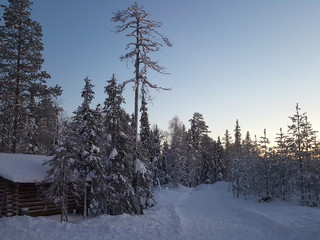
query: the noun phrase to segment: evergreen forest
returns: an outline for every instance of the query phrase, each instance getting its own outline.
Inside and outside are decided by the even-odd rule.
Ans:
[[[81,95],[82,101],[69,118],[64,118],[63,107],[58,101],[64,90],[50,81],[50,74],[42,69],[44,47],[42,41],[42,29],[40,23],[31,19],[32,4],[31,0],[8,0],[8,4],[0,6],[4,9],[0,24],[0,152],[47,155],[53,158],[45,163],[50,167],[46,181],[52,183],[46,194],[48,198],[61,206],[61,221],[68,221],[67,197],[70,193],[83,201],[83,216],[103,214],[117,215],[122,213],[143,214],[144,210],[156,205],[152,192],[157,188],[185,186],[191,188],[203,184],[212,184],[218,181],[229,181],[229,190],[238,198],[251,198],[267,202],[277,198],[286,202],[297,195],[301,205],[315,207],[320,205],[320,147],[315,130],[298,104],[293,103],[292,114],[288,119],[288,129],[279,129],[277,136],[268,136],[266,129],[263,136],[251,136],[249,132],[242,133],[239,121],[235,118],[235,125],[222,136],[214,140],[210,135],[209,128],[202,114],[195,111],[186,125],[176,115],[170,120],[168,130],[159,129],[157,125],[150,125],[148,111],[150,90],[154,89],[165,92],[171,90],[155,84],[148,79],[148,71],[166,73],[165,68],[152,58],[150,53],[158,51],[164,47],[172,47],[170,40],[159,32],[163,23],[151,20],[150,15],[144,8],[135,3],[124,10],[117,10],[111,20],[116,24],[115,31],[127,39],[126,53],[119,59],[133,65],[132,79],[127,81],[117,79],[116,72],[105,80],[104,101],[94,107],[92,103],[95,96],[93,80],[84,76]],[[131,84],[135,92],[134,99],[124,99],[123,90]],[[126,101],[134,101],[134,113],[128,113],[124,108]]]

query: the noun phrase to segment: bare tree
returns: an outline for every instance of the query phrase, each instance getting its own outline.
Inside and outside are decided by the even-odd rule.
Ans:
[[[135,72],[134,70],[135,77],[132,79],[123,83],[123,85],[133,81],[135,85],[135,102],[134,117],[136,134],[135,138],[137,147],[138,137],[138,114],[139,108],[138,106],[139,102],[139,86],[140,82],[143,82],[151,88],[157,89],[170,90],[165,88],[162,88],[148,81],[146,75],[148,67],[160,73],[166,73],[164,67],[158,64],[158,61],[153,61],[149,55],[150,53],[159,51],[159,49],[165,45],[171,47],[172,45],[168,38],[167,38],[156,30],[162,26],[161,22],[154,21],[149,19],[150,14],[140,7],[135,3],[125,10],[116,12],[111,20],[120,24],[116,26],[116,33],[127,32],[126,37],[131,37],[135,39],[127,44],[126,49],[128,52],[120,57],[120,61],[126,60],[128,63],[129,59],[134,64]]]

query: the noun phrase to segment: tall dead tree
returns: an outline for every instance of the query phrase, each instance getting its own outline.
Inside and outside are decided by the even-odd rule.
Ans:
[[[134,64],[135,72],[134,70],[135,77],[128,81],[124,82],[124,85],[130,82],[134,82],[135,86],[135,100],[134,117],[136,136],[135,135],[136,147],[138,142],[138,133],[139,91],[140,82],[143,82],[151,88],[167,90],[149,82],[146,76],[147,71],[145,70],[148,68],[152,69],[160,73],[166,73],[164,67],[158,64],[158,61],[153,61],[149,55],[150,53],[159,51],[159,49],[165,45],[171,47],[172,45],[168,38],[167,38],[156,30],[162,26],[161,22],[154,21],[149,19],[150,13],[146,12],[141,6],[140,8],[136,2],[125,10],[115,12],[111,20],[120,24],[116,26],[116,33],[127,32],[126,36],[134,39],[126,45],[126,49],[128,52],[120,57],[120,61],[126,60],[128,63],[129,59]]]

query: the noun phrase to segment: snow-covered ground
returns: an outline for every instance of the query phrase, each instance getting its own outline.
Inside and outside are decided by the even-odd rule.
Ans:
[[[173,190],[166,189],[161,191],[156,191],[156,199],[158,203],[155,208],[145,211],[145,215],[129,215],[111,216],[105,215],[81,221],[78,216],[71,216],[71,223],[61,223],[54,219],[59,219],[59,216],[43,217],[34,218],[30,217],[13,217],[0,219],[0,240],[21,240],[25,239],[29,240],[36,239],[43,240],[50,239],[67,240],[76,239],[108,239],[112,240],[123,239],[155,240],[160,239],[192,239],[235,240],[239,239],[250,240],[264,239],[269,240],[277,239],[286,240],[300,239],[307,240],[315,240],[320,239],[320,208],[299,207],[295,201],[289,202],[275,201],[268,203],[259,203],[252,200],[246,200],[233,198],[232,194],[227,191],[228,184],[220,182],[213,185],[202,185],[195,189],[181,188]]]

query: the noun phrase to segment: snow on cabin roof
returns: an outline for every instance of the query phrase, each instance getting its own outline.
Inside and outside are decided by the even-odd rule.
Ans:
[[[15,182],[26,183],[30,183],[39,182],[45,179],[46,176],[49,169],[48,165],[42,166],[43,162],[53,157],[42,155],[16,154],[4,153],[0,153],[0,176],[11,181]]]

